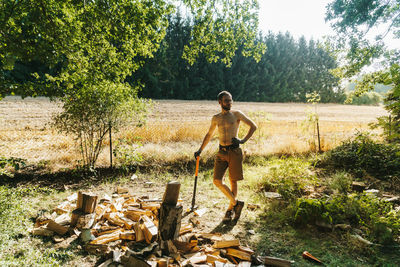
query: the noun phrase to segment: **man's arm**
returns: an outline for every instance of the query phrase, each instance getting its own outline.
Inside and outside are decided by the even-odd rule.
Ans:
[[[201,146],[199,150],[195,152],[195,157],[199,156],[200,154],[209,142],[210,141],[215,129],[217,125],[217,123],[216,116],[213,116],[210,127],[207,133],[204,138]]]
[[[253,134],[257,128],[257,125],[248,117],[243,113],[241,111],[237,111],[238,118],[242,121],[249,126],[250,126],[249,130],[247,134],[244,138],[240,140],[240,143],[243,144],[249,139],[250,139]]]

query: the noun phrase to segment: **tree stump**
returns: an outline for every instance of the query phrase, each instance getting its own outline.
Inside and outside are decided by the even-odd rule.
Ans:
[[[159,235],[160,247],[165,255],[169,255],[170,251],[169,250],[168,241],[177,239],[179,236],[181,225],[182,214],[183,208],[181,205],[176,206],[172,205],[168,205],[163,203],[160,208],[159,221]]]
[[[75,227],[81,230],[82,229],[88,229],[92,227],[94,223],[96,215],[95,213],[84,213],[83,211],[79,209],[75,209],[72,213],[71,218],[71,227]]]

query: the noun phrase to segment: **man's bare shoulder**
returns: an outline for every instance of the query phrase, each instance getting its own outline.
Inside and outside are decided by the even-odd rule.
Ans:
[[[239,117],[244,116],[244,113],[240,110],[231,110],[231,111],[235,116]]]

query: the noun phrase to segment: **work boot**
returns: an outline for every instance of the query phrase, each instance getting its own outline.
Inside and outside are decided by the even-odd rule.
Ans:
[[[235,213],[235,215],[233,219],[235,221],[237,221],[240,217],[242,210],[244,206],[244,202],[238,200],[236,204],[233,209]]]
[[[228,223],[232,220],[233,214],[233,210],[227,210],[224,217],[222,221],[224,223]]]

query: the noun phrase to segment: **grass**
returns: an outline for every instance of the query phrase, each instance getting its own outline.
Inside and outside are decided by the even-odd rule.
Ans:
[[[400,251],[395,247],[363,246],[353,240],[348,232],[326,232],[313,225],[299,227],[293,223],[294,212],[290,205],[290,200],[271,200],[264,197],[263,191],[280,191],[294,192],[293,199],[299,195],[304,196],[311,193],[305,189],[310,187],[315,188],[332,183],[330,178],[317,175],[311,163],[315,158],[304,157],[286,158],[257,156],[249,158],[244,167],[246,180],[239,183],[239,197],[247,203],[259,204],[261,208],[253,210],[245,208],[241,219],[237,225],[227,227],[221,223],[221,219],[228,204],[227,200],[212,183],[212,167],[204,164],[200,166],[196,203],[200,208],[207,207],[209,211],[206,216],[200,218],[201,223],[197,228],[197,232],[222,232],[226,237],[240,238],[242,244],[249,246],[259,254],[294,260],[294,266],[314,266],[300,257],[301,253],[306,250],[325,262],[327,266],[398,266],[400,259],[396,256]],[[151,197],[162,197],[166,182],[177,179],[181,184],[180,197],[185,210],[189,209],[192,198],[194,174],[194,165],[185,170],[173,169],[149,169],[136,171],[137,179],[131,180],[132,173],[100,175],[91,178],[84,175],[81,179],[60,181],[64,185],[58,189],[36,186],[21,186],[22,189],[5,186],[1,187],[2,210],[0,229],[2,234],[0,252],[3,266],[16,266],[26,263],[31,266],[91,266],[102,261],[99,257],[92,256],[81,250],[79,241],[64,250],[55,250],[52,240],[48,238],[38,238],[30,236],[26,229],[31,228],[38,213],[48,212],[69,195],[78,190],[91,191],[100,195],[104,193],[112,194],[117,186],[127,187],[136,196],[151,195]],[[297,181],[291,184],[292,179]],[[255,230],[254,234],[248,231]],[[189,216],[183,219],[189,220]]]

